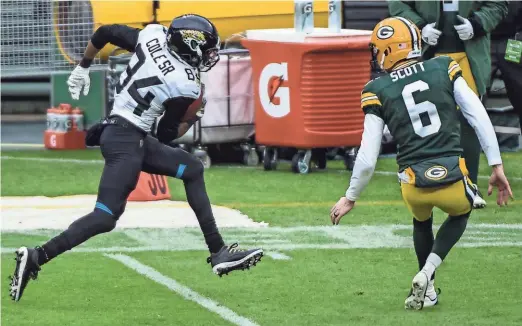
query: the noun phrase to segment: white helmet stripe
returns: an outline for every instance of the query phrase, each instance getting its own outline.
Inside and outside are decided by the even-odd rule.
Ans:
[[[400,20],[407,25],[410,30],[410,33],[412,37],[412,43],[413,49],[414,51],[418,51],[420,50],[418,44],[418,35],[412,23],[406,19],[402,17],[394,17]]]

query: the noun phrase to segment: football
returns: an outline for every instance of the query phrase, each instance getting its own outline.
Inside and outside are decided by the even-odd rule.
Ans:
[[[198,113],[202,107],[203,105],[204,87],[201,88],[201,93],[198,99],[195,100],[189,107],[186,112],[181,121],[183,122],[187,122],[192,120],[195,119]]]

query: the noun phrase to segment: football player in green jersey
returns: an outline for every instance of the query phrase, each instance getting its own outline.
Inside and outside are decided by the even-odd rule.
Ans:
[[[387,125],[398,146],[397,159],[402,196],[413,217],[413,240],[420,270],[413,279],[410,293],[405,302],[405,308],[417,310],[437,304],[438,300],[434,285],[434,274],[451,249],[464,233],[477,191],[475,186],[469,179],[465,163],[461,156],[458,110],[460,109],[469,123],[475,129],[492,171],[487,194],[492,194],[494,186],[498,189],[497,204],[501,206],[507,203],[512,194],[509,183],[505,175],[494,129],[482,103],[464,80],[459,64],[449,57],[443,56],[420,62],[421,50],[421,39],[419,29],[408,20],[400,17],[392,17],[381,21],[375,28],[371,36],[372,65],[379,67],[388,73],[369,82],[362,91],[361,105],[365,115],[363,137],[351,178],[349,189],[331,210],[330,216],[333,224],[338,224],[341,218],[352,210],[357,199],[370,180],[379,154],[383,128]],[[432,211],[435,206],[449,214],[434,239],[432,228]]]

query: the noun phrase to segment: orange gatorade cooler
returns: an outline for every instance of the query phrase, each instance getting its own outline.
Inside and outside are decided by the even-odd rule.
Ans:
[[[348,146],[356,146],[360,144],[362,133],[364,116],[360,104],[361,91],[370,78],[370,55],[369,44],[371,31],[343,30],[338,34],[316,28],[312,34],[299,33],[291,29],[247,31],[247,38],[242,41],[244,46],[249,49],[252,61],[255,109],[256,142],[266,145],[306,148]]]
[[[84,129],[84,117],[83,112],[80,108],[76,107],[76,108],[72,110],[71,121],[72,119],[72,130],[79,131],[83,131]]]
[[[72,109],[71,104],[61,104],[56,108],[47,109],[47,129],[44,133],[44,144],[47,149],[81,149],[85,148],[85,138],[86,132],[84,131],[83,120],[83,112],[78,108]]]
[[[241,43],[250,50],[254,91],[256,142],[261,145],[307,149],[332,147],[359,146],[362,135],[364,115],[361,109],[360,100],[361,91],[370,78],[370,53],[369,46],[371,31],[342,29],[339,34],[323,28],[315,28],[313,32],[308,34],[291,29],[249,30]],[[308,167],[304,172],[293,162],[294,172],[308,173]],[[311,160],[302,155],[297,160]],[[274,169],[267,166],[265,161],[265,170]]]

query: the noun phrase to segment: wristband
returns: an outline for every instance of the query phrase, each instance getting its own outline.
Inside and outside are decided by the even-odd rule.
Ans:
[[[89,68],[93,60],[94,59],[90,59],[83,57],[79,64],[82,68]]]

